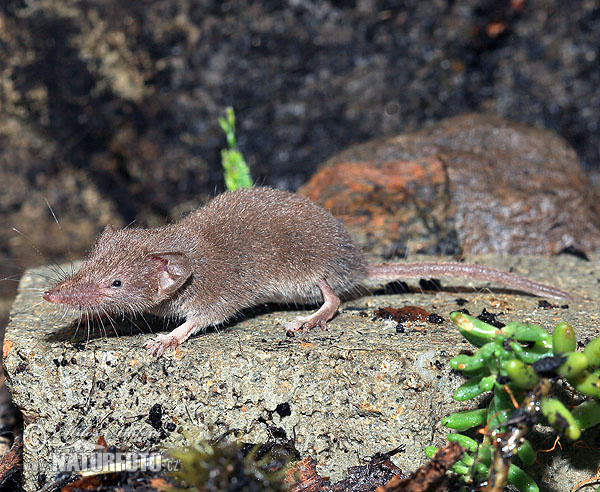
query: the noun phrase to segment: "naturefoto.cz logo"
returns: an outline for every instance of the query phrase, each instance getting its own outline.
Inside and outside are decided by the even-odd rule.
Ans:
[[[105,451],[85,452],[73,452],[71,449],[69,452],[52,454],[52,469],[54,473],[62,472],[71,473],[90,474],[127,471],[149,471],[156,472],[165,468],[172,469],[176,462],[169,460],[164,460],[162,455],[156,452],[152,453],[132,452],[109,452]]]
[[[52,470],[56,473],[62,472],[71,473],[77,473],[83,476],[93,475],[101,473],[128,471],[147,471],[156,472],[162,470],[173,471],[178,469],[178,462],[168,458],[157,452],[141,452],[137,451],[117,452],[112,452],[101,446],[92,446],[92,448],[82,449],[75,444],[58,450],[51,453],[52,463]],[[48,444],[48,434],[41,425],[31,423],[24,431],[24,448],[29,452],[35,453],[47,448]],[[77,428],[74,428],[70,435],[78,436]]]

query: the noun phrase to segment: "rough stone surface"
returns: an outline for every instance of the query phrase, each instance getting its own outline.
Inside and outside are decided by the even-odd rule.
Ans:
[[[600,198],[591,185],[573,150],[552,132],[512,122],[496,116],[472,114],[450,118],[415,133],[377,140],[353,146],[328,160],[299,192],[322,204],[344,219],[364,247],[371,251],[389,256],[406,253],[449,254],[471,254],[494,253],[507,254],[556,253],[570,246],[586,251],[600,251]]]
[[[461,381],[461,376],[450,372],[446,364],[451,356],[468,347],[448,320],[443,324],[407,323],[405,333],[397,333],[393,322],[372,319],[376,307],[416,305],[445,317],[457,308],[456,297],[467,298],[470,312],[503,312],[501,320],[521,320],[554,326],[559,319],[571,322],[582,340],[598,335],[598,282],[600,271],[597,255],[589,262],[565,255],[552,258],[522,257],[478,258],[483,263],[512,269],[521,274],[565,288],[578,296],[568,309],[537,309],[538,299],[501,290],[475,292],[469,280],[443,282],[445,291],[391,296],[363,297],[346,302],[325,333],[317,330],[302,338],[286,339],[281,325],[299,313],[292,311],[273,311],[247,318],[223,329],[194,337],[176,351],[156,361],[141,347],[150,336],[143,320],[135,323],[147,333],[141,334],[126,321],[119,329],[119,339],[108,329],[105,337],[94,333],[85,347],[86,333],[77,335],[85,343],[73,343],[72,317],[49,303],[39,303],[48,270],[33,270],[24,274],[4,343],[4,365],[14,401],[24,414],[26,443],[23,463],[28,491],[51,476],[50,468],[52,452],[90,449],[102,435],[109,445],[143,450],[183,442],[181,429],[196,429],[201,437],[217,436],[232,430],[244,442],[266,441],[271,425],[282,429],[290,437],[295,437],[300,453],[315,456],[321,472],[337,480],[346,468],[375,453],[406,445],[406,450],[395,458],[401,469],[408,472],[424,461],[423,445],[442,443],[444,433],[438,422],[443,415],[466,406],[452,401],[449,395]],[[547,473],[544,490],[568,490],[576,481],[594,476],[595,449],[585,451],[587,461],[574,461],[558,476],[552,470],[565,469],[564,461],[582,457],[567,446]],[[162,410],[161,424],[153,428],[149,419],[150,409],[159,403]],[[166,429],[169,423],[177,424],[172,432]],[[542,467],[533,472],[542,475]],[[541,455],[542,462],[551,459]]]
[[[106,222],[126,224],[135,219],[152,224],[198,205],[223,184],[219,153],[225,141],[216,119],[228,104],[235,107],[238,118],[238,143],[259,182],[293,190],[306,181],[323,160],[356,142],[413,131],[428,123],[468,111],[491,112],[525,123],[533,123],[551,129],[574,146],[587,168],[597,172],[600,161],[600,82],[598,4],[589,0],[554,0],[524,1],[498,0],[399,2],[366,0],[335,2],[318,0],[292,1],[155,0],[151,2],[123,2],[119,0],[4,0],[0,6],[0,278],[22,272],[19,268],[48,263],[57,258],[80,257]],[[52,204],[67,234],[55,228],[43,198]],[[10,227],[24,228],[32,238],[26,242],[10,232]],[[0,283],[0,292],[13,297],[12,282]],[[29,242],[42,251],[44,259],[32,252]]]

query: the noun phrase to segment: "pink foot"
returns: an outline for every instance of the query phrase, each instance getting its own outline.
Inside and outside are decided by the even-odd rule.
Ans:
[[[341,303],[340,300],[332,289],[324,280],[318,283],[323,295],[324,301],[323,305],[314,313],[308,316],[297,316],[294,321],[286,324],[285,328],[289,336],[294,336],[295,333],[299,331],[306,333],[316,326],[320,326],[323,330],[327,330],[327,323],[337,312]]]
[[[165,351],[170,348],[174,350],[177,348],[180,343],[177,338],[168,334],[160,334],[154,339],[147,342],[144,346],[148,351],[152,355],[156,356],[158,358],[162,356]]]
[[[287,332],[292,337],[296,332],[301,331],[305,334],[309,332],[313,327],[320,326],[323,330],[327,330],[327,319],[323,319],[319,316],[320,317],[314,316],[318,313],[314,313],[313,315],[309,316],[297,316],[292,322],[286,323],[285,328]]]
[[[145,343],[144,347],[148,349],[148,352],[158,358],[162,356],[167,349],[175,349],[186,340],[196,331],[198,324],[191,320],[187,320],[187,321],[169,333],[167,334],[161,334],[152,340]]]

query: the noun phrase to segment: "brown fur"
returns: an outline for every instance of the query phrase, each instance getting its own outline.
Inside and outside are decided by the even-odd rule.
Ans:
[[[353,243],[343,224],[328,212],[307,199],[288,192],[267,188],[253,188],[224,193],[178,222],[164,227],[149,229],[128,228],[114,231],[109,227],[98,238],[89,257],[75,275],[52,288],[49,292],[67,301],[54,301],[93,311],[105,310],[111,313],[148,311],[171,317],[195,317],[206,326],[224,321],[242,309],[267,302],[302,303],[316,303],[323,299],[317,282],[325,280],[337,294],[350,290],[366,275],[366,264],[360,249]],[[157,303],[155,299],[157,288],[157,263],[150,255],[156,251],[182,252],[192,260],[193,274],[180,289],[166,300]],[[120,288],[110,287],[115,278],[123,281]]]

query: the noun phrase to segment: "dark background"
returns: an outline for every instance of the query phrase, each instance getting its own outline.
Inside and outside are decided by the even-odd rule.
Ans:
[[[238,116],[238,142],[258,182],[294,190],[304,183],[322,161],[353,143],[415,130],[429,123],[465,112],[488,112],[554,130],[576,149],[584,166],[597,177],[600,158],[600,5],[598,1],[521,0],[419,1],[392,2],[369,0],[338,2],[300,0],[247,2],[173,0],[135,1],[8,0],[0,5],[0,206],[3,232],[0,244],[2,276],[17,275],[25,266],[82,256],[105,223],[121,226],[133,220],[151,226],[175,218],[223,188],[219,151],[226,144],[216,118],[231,104]],[[1,282],[0,291],[8,300],[16,282]],[[63,227],[57,228],[45,202],[50,202]],[[26,238],[10,229],[16,226]]]

